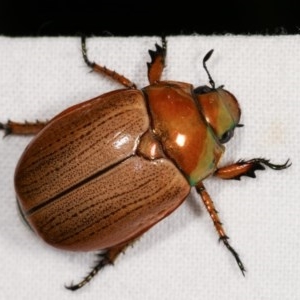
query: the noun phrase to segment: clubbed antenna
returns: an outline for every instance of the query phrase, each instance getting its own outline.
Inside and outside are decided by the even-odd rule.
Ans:
[[[205,70],[208,76],[210,85],[211,85],[212,89],[215,89],[215,83],[210,74],[206,65],[207,60],[208,61],[212,54],[214,50],[212,49],[204,56],[203,61],[203,67]]]

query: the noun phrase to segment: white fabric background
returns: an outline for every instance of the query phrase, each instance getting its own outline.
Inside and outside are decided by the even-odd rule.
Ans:
[[[246,127],[237,130],[234,138],[228,144],[222,164],[235,161],[241,158],[266,157],[277,163],[282,163],[289,157],[293,164],[290,169],[279,172],[269,170],[257,173],[258,179],[242,178],[241,182],[220,180],[213,178],[205,181],[207,189],[213,198],[231,242],[240,255],[247,269],[246,278],[242,276],[232,255],[220,244],[210,219],[196,193],[192,193],[185,203],[169,217],[150,230],[111,267],[106,268],[86,287],[72,295],[76,299],[170,299],[174,300],[181,299],[300,299],[300,261],[299,257],[300,243],[300,169],[300,36],[229,36],[203,36],[169,37],[167,63],[164,78],[192,83],[196,86],[206,84],[208,80],[202,68],[201,59],[212,47],[216,50],[208,64],[217,85],[222,84],[238,98],[242,109],[242,122]],[[5,122],[8,118],[18,121],[50,118],[68,106],[120,87],[117,83],[90,72],[81,59],[80,38],[0,38],[0,122]],[[94,261],[93,254],[66,252],[54,249],[42,242],[24,226],[18,215],[13,186],[13,173],[19,157],[31,138],[8,137],[0,140],[0,161],[1,165],[0,190],[1,211],[0,220],[0,299],[70,299],[70,293],[62,285],[82,279]],[[140,87],[147,85],[146,64],[149,60],[148,49],[154,49],[154,42],[160,42],[159,37],[133,38],[94,38],[87,40],[91,59],[118,71],[134,81]]]

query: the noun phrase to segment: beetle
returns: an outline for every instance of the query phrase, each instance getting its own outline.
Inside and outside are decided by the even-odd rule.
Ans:
[[[86,40],[83,36],[81,41],[83,58],[87,66],[121,84],[124,88],[107,93],[68,108],[47,122],[20,123],[9,121],[0,125],[5,135],[12,134],[17,135],[36,134],[22,155],[16,168],[14,180],[18,206],[22,216],[31,229],[48,244],[57,248],[75,251],[88,251],[101,250],[97,263],[86,277],[78,283],[65,287],[74,291],[85,285],[105,266],[114,263],[118,255],[155,224],[173,212],[187,197],[192,187],[195,187],[211,218],[220,239],[234,257],[243,276],[246,270],[238,254],[230,244],[211,198],[205,188],[203,181],[209,176],[239,180],[241,176],[256,177],[255,171],[268,167],[274,170],[282,170],[288,168],[291,164],[288,159],[284,164],[273,164],[268,159],[259,158],[244,160],[222,167],[217,167],[225,149],[224,144],[232,138],[235,128],[240,127],[241,110],[236,97],[222,86],[216,87],[206,64],[214,50],[209,51],[204,57],[202,63],[210,84],[194,88],[192,84],[181,82],[160,80],[165,66],[167,47],[166,40],[163,36],[161,45],[155,44],[155,50],[148,50],[152,61],[147,63],[149,85],[139,90],[129,79],[116,72],[89,60],[86,45]]]

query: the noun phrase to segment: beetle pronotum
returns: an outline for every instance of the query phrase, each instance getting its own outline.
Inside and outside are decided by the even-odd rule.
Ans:
[[[24,219],[33,230],[50,245],[58,248],[77,251],[103,250],[97,263],[92,270],[80,283],[66,287],[75,291],[87,283],[105,266],[114,262],[120,253],[137,238],[176,209],[186,198],[192,187],[195,187],[212,220],[220,239],[234,257],[243,275],[245,268],[239,256],[229,243],[213,203],[203,184],[203,180],[209,176],[213,175],[222,179],[238,179],[242,176],[255,177],[255,170],[263,170],[268,167],[274,170],[281,170],[290,166],[289,160],[281,165],[272,164],[269,160],[257,158],[246,161],[240,160],[233,164],[218,169],[218,163],[225,149],[224,145],[232,136],[235,128],[241,126],[239,122],[241,112],[236,98],[221,86],[217,88],[207,68],[206,63],[214,51],[209,51],[203,60],[203,66],[209,78],[210,86],[201,86],[194,88],[191,84],[173,81],[162,81],[161,76],[165,65],[166,49],[166,40],[162,38],[162,46],[156,45],[156,51],[149,51],[152,60],[148,65],[148,73],[149,85],[139,90],[133,82],[123,76],[89,60],[86,49],[85,38],[82,38],[82,52],[85,63],[94,71],[105,75],[124,86],[124,89],[113,91],[68,108],[48,122],[24,123],[9,122],[0,125],[5,134],[37,134],[23,153],[15,172],[15,185],[19,208]]]

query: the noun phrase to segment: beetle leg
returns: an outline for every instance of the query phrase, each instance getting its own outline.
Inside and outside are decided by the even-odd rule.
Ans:
[[[107,68],[104,66],[99,65],[94,62],[90,61],[87,54],[86,41],[86,37],[82,35],[81,40],[82,52],[83,58],[86,64],[94,71],[105,75],[125,86],[125,87],[135,89],[136,85],[131,81],[127,78],[120,74]]]
[[[201,197],[206,208],[212,220],[221,240],[234,257],[243,275],[245,275],[245,268],[242,262],[239,257],[238,253],[232,248],[228,241],[229,237],[226,235],[221,222],[219,218],[213,202],[210,196],[207,192],[202,182],[199,182],[196,186],[197,191]]]
[[[156,50],[154,51],[149,49],[149,53],[151,58],[151,62],[147,63],[148,71],[148,79],[150,84],[160,81],[161,76],[164,68],[165,66],[165,61],[167,45],[165,37],[163,35],[162,40],[162,46],[155,44]]]
[[[0,130],[4,130],[4,136],[11,135],[11,134],[16,135],[33,135],[38,133],[41,129],[45,127],[45,125],[49,122],[41,122],[37,120],[36,122],[28,122],[20,123],[14,122],[9,120],[6,124],[0,123]]]
[[[282,170],[287,168],[291,166],[289,159],[283,164],[273,164],[268,160],[260,158],[254,158],[256,159],[247,160],[249,161],[240,160],[236,163],[217,169],[214,174],[216,176],[223,179],[233,179],[240,180],[241,175],[242,176],[246,176],[254,178],[256,177],[255,172],[255,171],[260,170],[265,170],[265,166],[270,168],[274,170]]]
[[[98,259],[97,263],[96,264],[92,269],[87,276],[85,276],[83,280],[76,284],[72,284],[68,286],[65,286],[68,290],[75,291],[81,288],[91,281],[94,276],[102,269],[106,266],[109,265],[113,265],[115,260],[119,255],[120,253],[124,252],[127,247],[133,243],[131,242],[125,244],[108,249],[104,252],[102,252],[97,255]]]

